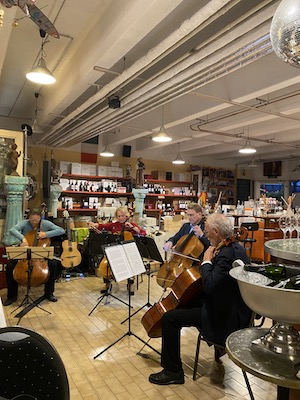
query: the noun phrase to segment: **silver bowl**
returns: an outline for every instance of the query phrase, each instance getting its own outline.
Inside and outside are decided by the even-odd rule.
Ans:
[[[244,271],[243,266],[238,266],[230,270],[230,275],[237,280],[242,298],[249,308],[259,315],[271,318],[276,323],[271,328],[268,333],[259,339],[255,340],[253,343],[273,352],[287,356],[293,360],[300,360],[300,337],[298,332],[292,325],[300,323],[300,291],[296,290],[279,288],[268,286],[268,278],[261,276],[261,282],[257,284],[256,273]]]

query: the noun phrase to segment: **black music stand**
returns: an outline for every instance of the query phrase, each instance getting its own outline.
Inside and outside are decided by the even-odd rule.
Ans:
[[[117,297],[112,294],[111,295],[112,285],[112,281],[108,276],[108,267],[107,269],[106,284],[106,288],[103,293],[97,300],[97,302],[93,309],[92,309],[88,315],[90,316],[97,307],[102,301],[104,299],[106,299],[105,305],[107,302],[109,296],[119,301],[127,306],[128,306],[128,303]],[[118,244],[119,240],[120,242],[120,238],[118,235],[108,234],[107,233],[105,241],[110,241],[111,242],[105,244],[101,245],[102,250],[102,254],[105,254],[105,250],[107,246]]]
[[[143,265],[143,270],[141,269],[136,273],[132,270],[127,269],[127,271],[123,270],[121,272],[118,269],[120,265],[117,261],[115,265],[115,263],[112,255],[109,256],[109,254],[107,251],[107,256],[109,259],[112,270],[115,276],[117,282],[118,282],[127,278],[128,291],[129,295],[128,306],[128,331],[122,336],[107,347],[95,356],[94,355],[94,359],[98,358],[101,355],[106,351],[112,347],[117,343],[127,336],[133,336],[149,347],[154,351],[160,355],[160,352],[150,345],[145,341],[131,331],[131,290],[132,278],[139,273],[145,272],[145,268],[143,262],[137,249],[136,250],[135,255],[140,257],[140,266]],[[123,248],[130,243],[134,243],[136,248],[136,244],[134,241],[129,241],[127,242],[123,242],[118,244],[112,245],[112,247],[117,246],[122,246]]]
[[[154,238],[145,236],[144,237],[140,236],[134,236],[134,239],[137,245],[139,251],[143,259],[147,259],[145,266],[146,270],[146,274],[148,278],[147,301],[147,302],[132,314],[131,313],[131,317],[132,317],[144,308],[147,307],[151,307],[152,305],[150,302],[150,274],[151,276],[150,265],[151,261],[159,261],[162,265],[163,260],[155,242]],[[120,323],[122,324],[127,321],[128,317]]]
[[[54,247],[47,247],[33,246],[31,247],[6,247],[6,252],[9,260],[20,260],[25,259],[28,261],[27,278],[26,294],[22,302],[12,313],[14,312],[23,306],[23,310],[14,316],[15,318],[19,318],[18,325],[22,317],[34,308],[37,307],[49,314],[52,314],[48,311],[38,305],[43,301],[45,297],[44,295],[37,299],[38,300],[33,300],[30,295],[31,281],[31,276],[33,267],[30,261],[33,259],[44,259],[48,260],[53,259]]]

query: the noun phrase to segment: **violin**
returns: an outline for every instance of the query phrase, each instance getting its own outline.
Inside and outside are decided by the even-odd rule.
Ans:
[[[47,260],[43,259],[24,259],[18,261],[13,271],[13,277],[15,281],[19,284],[23,286],[27,286],[29,274],[28,273],[29,268],[31,268],[30,280],[29,284],[33,287],[37,287],[47,282],[49,275],[49,269]],[[50,238],[38,239],[38,234],[41,229],[36,229],[38,230],[33,230],[27,233],[25,237],[30,247],[31,246],[35,246],[46,247],[50,245]]]
[[[172,250],[173,255],[170,259],[163,264],[160,268],[157,275],[157,283],[164,288],[169,287],[173,285],[177,277],[185,270],[191,268],[194,262],[199,262],[198,257],[203,253],[204,247],[203,243],[195,236],[193,230],[190,233],[180,238]],[[198,225],[201,225],[204,221],[203,217]]]

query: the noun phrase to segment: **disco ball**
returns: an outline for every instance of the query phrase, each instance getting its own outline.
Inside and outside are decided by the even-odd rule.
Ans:
[[[270,32],[271,43],[274,51],[279,58],[293,66],[300,67],[300,4],[299,0],[283,0],[277,9],[272,20]]]

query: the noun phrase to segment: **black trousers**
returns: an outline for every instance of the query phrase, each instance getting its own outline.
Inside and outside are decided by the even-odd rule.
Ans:
[[[18,283],[14,280],[13,275],[13,271],[18,261],[19,260],[13,260],[9,261],[6,267],[7,290],[7,297],[8,299],[17,298],[18,292]],[[48,263],[49,273],[49,277],[46,283],[45,284],[45,295],[48,296],[54,293],[55,280],[57,276],[57,262],[54,260],[49,260]]]
[[[164,369],[174,372],[178,372],[182,370],[182,363],[180,353],[180,339],[181,329],[184,327],[189,327],[193,326],[201,328],[201,305],[186,309],[177,309],[171,310],[165,313],[162,318],[162,347],[161,364]]]

